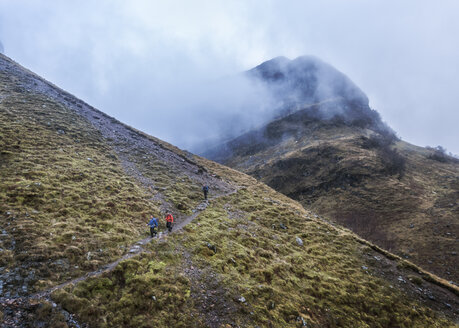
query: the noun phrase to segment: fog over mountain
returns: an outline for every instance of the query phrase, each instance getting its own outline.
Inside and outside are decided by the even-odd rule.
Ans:
[[[291,107],[302,106],[339,98],[364,106],[368,106],[369,101],[366,95],[345,75],[337,70],[332,66],[313,56],[301,56],[293,60],[283,57],[278,57],[263,63],[251,70],[247,72],[248,76],[264,82],[263,84],[267,90],[278,103],[277,106],[281,107],[285,110],[291,110]],[[326,113],[322,113],[326,116],[331,116],[336,113]],[[277,113],[276,114],[281,115],[284,113]]]
[[[158,2],[140,1],[57,2],[4,0],[0,4],[0,36],[8,56],[108,113],[140,129],[185,148],[193,150],[221,134],[228,135],[262,123],[265,118],[273,113],[272,100],[258,84],[239,78],[239,74],[277,56],[293,59],[303,55],[314,55],[347,75],[368,97],[371,107],[381,113],[383,119],[405,140],[420,145],[443,146],[453,153],[459,154],[458,112],[455,108],[459,102],[459,49],[454,32],[458,30],[459,4],[455,1],[443,1],[440,5],[427,1],[331,1],[311,2],[291,1],[286,3],[258,1],[246,2],[225,2],[201,1],[190,3],[179,1]],[[235,112],[240,119],[236,122],[229,121]]]

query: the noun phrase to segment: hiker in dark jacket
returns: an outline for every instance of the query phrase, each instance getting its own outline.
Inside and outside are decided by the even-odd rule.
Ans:
[[[166,221],[166,226],[169,232],[173,231],[172,230],[172,225],[174,220],[172,214],[168,212],[166,215],[165,219]]]
[[[150,227],[150,233],[151,237],[157,236],[156,235],[157,233],[156,228],[159,226],[158,219],[152,216],[148,224]]]
[[[206,185],[204,185],[202,189],[203,191],[205,200],[207,200],[207,196],[209,191],[209,187]]]

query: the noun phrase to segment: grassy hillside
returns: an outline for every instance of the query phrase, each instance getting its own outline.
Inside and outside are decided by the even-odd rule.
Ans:
[[[317,221],[311,215],[262,185],[254,184],[231,196],[218,199],[181,233],[171,236],[167,240],[151,244],[152,253],[123,263],[114,272],[55,293],[52,297],[95,326],[151,327],[156,326],[191,327],[227,327],[234,326],[257,327],[325,327],[330,326],[353,327],[440,327],[450,325],[420,303],[411,301],[403,291],[397,290],[402,283],[395,278],[393,284],[380,278],[375,264],[381,256],[369,247],[358,243],[351,233]],[[410,284],[410,279],[424,288],[426,284],[415,272],[399,270],[397,274]],[[301,238],[303,245],[297,244],[296,237]],[[287,229],[280,228],[280,224],[286,225]]]
[[[2,326],[105,327],[452,327],[458,319],[459,291],[456,287],[360,239],[348,230],[328,224],[292,200],[244,174],[187,153],[120,123],[27,71],[0,54],[0,120],[1,210],[0,318]],[[161,216],[168,210],[172,211],[177,219],[176,232],[139,244],[135,242],[147,237],[146,221],[149,214]],[[202,203],[201,186],[205,183],[211,186],[210,204]],[[75,283],[58,285],[75,277]],[[128,259],[117,263],[122,255]]]
[[[146,215],[158,212],[158,204],[148,200],[150,196],[131,178],[125,174],[115,153],[103,142],[101,134],[80,116],[51,99],[31,93],[3,89],[0,107],[0,164],[0,207],[3,231],[0,244],[3,250],[0,260],[4,271],[9,269],[3,290],[6,295],[37,290],[81,274],[123,254],[122,245],[130,244],[143,234]],[[8,277],[18,275],[23,279],[10,281]],[[7,78],[2,75],[2,83]]]
[[[330,218],[383,247],[413,261],[449,280],[459,281],[457,262],[459,222],[459,161],[433,150],[414,146],[396,139],[391,132],[363,125],[359,122],[350,122],[338,117],[327,120],[319,119],[311,113],[321,110],[320,106],[310,106],[291,115],[272,122],[259,130],[244,135],[223,146],[220,154],[226,153],[227,158],[221,157],[218,152],[210,153],[210,158],[220,159],[223,163],[247,173],[322,215]]]

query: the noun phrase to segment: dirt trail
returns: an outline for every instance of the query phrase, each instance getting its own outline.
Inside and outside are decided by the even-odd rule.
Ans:
[[[45,290],[30,295],[26,298],[34,299],[48,298],[55,290],[61,289],[69,285],[76,284],[89,278],[98,276],[106,272],[110,272],[122,261],[129,259],[142,253],[149,253],[151,252],[142,247],[150,242],[154,238],[160,240],[166,237],[170,233],[166,232],[160,232],[158,237],[148,237],[138,241],[130,246],[128,252],[120,258],[115,261],[105,265],[94,271],[86,273],[84,276],[79,277]],[[206,209],[209,203],[207,201],[198,205],[192,215],[188,216],[182,221],[174,225],[173,233],[180,231],[188,224],[192,222],[200,213]],[[229,193],[217,196],[210,199],[213,200],[236,193],[239,189],[235,189]]]
[[[26,309],[35,301],[40,300],[46,300],[51,302],[54,304],[51,299],[51,294],[57,290],[64,288],[70,285],[75,285],[90,278],[99,276],[104,273],[112,271],[120,262],[134,257],[144,253],[149,254],[152,252],[143,247],[147,244],[154,238],[160,240],[165,238],[169,233],[167,232],[160,232],[158,237],[148,237],[138,241],[130,246],[128,252],[120,258],[113,262],[107,264],[96,270],[79,277],[52,287],[48,289],[25,296],[14,298],[0,298],[0,305],[5,309],[12,308],[14,310],[18,311]],[[186,217],[181,221],[174,225],[174,229],[171,233],[175,233],[182,230],[185,226],[193,221],[200,213],[206,209],[209,204],[209,201],[204,201],[195,208],[192,215]],[[70,327],[87,327],[83,324],[79,324],[75,319],[74,316],[61,308],[59,309],[65,316]],[[210,198],[210,201],[236,193],[239,189],[239,187],[229,192]],[[7,325],[9,326],[0,325],[0,327],[22,327],[21,323],[18,325]],[[3,318],[7,320],[13,318]],[[55,304],[54,306],[59,306]]]

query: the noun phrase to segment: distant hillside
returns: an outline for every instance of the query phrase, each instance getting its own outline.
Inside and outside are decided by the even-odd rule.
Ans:
[[[457,287],[358,237],[348,230],[328,223],[296,202],[242,173],[183,151],[119,122],[0,55],[0,280],[0,321],[2,327],[360,327],[454,327],[458,321],[459,291]],[[149,239],[146,223],[151,214],[160,218],[160,237]],[[166,233],[163,218],[166,211],[171,211],[176,219],[173,233]],[[201,188],[205,184],[210,185],[210,201],[204,203]]]
[[[338,81],[346,81],[347,86],[336,90],[332,82],[335,95],[348,88],[354,92],[341,92],[342,97],[329,99],[306,97],[320,102],[310,105],[291,104],[292,110],[283,112],[281,117],[258,129],[244,134],[205,153],[204,156],[249,174],[279,191],[323,215],[351,229],[360,235],[452,281],[459,281],[457,265],[459,222],[459,162],[437,150],[417,147],[398,140],[392,130],[383,124],[377,112],[369,108],[367,98],[347,79],[336,73]],[[310,63],[292,65],[299,60],[291,61],[275,59],[275,64],[271,61],[258,66],[255,70],[263,67],[261,77],[267,79],[268,84],[283,78],[285,69],[281,66],[298,67],[297,73],[289,73],[288,86],[292,86],[292,91],[283,87],[287,99],[291,99],[290,94],[298,94],[303,87],[307,95],[317,88],[316,78],[311,77]]]

